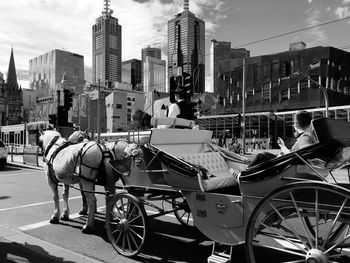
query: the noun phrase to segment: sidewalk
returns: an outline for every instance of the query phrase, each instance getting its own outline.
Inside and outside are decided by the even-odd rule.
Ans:
[[[39,239],[7,226],[0,225],[0,246],[1,250],[0,257],[0,262],[32,263],[101,263],[101,261],[94,260],[85,256]]]

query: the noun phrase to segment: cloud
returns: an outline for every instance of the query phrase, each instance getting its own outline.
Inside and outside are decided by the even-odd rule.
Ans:
[[[309,30],[305,31],[302,36],[303,40],[311,46],[318,45],[325,43],[329,40],[325,32],[322,28],[323,27],[316,27]],[[323,10],[319,7],[314,7],[316,8],[311,8],[307,10],[305,12],[307,16],[306,21],[306,27],[316,26],[322,22],[321,19],[324,12],[327,12],[327,9]]]
[[[308,3],[311,4],[313,0],[308,0]]]
[[[92,26],[103,10],[103,1],[69,0],[43,0],[39,1],[13,0],[10,1],[0,1],[0,15],[2,23],[0,37],[0,43],[2,47],[0,51],[0,71],[7,71],[11,47],[13,44],[16,66],[18,68],[28,69],[29,60],[54,49],[63,49],[83,55],[85,65],[92,66]],[[180,5],[175,5],[173,1],[155,0],[144,1],[124,0],[122,1],[111,1],[111,7],[114,11],[113,16],[117,18],[122,28],[122,59],[141,58],[141,50],[144,46],[149,45],[160,47],[163,52],[163,59],[166,59],[167,47],[167,22],[183,10],[182,1]],[[199,0],[190,2],[190,11],[206,21],[206,34],[212,34],[218,27],[220,22],[227,17],[224,15],[225,9],[231,0]],[[22,14],[25,9],[25,15]]]
[[[340,19],[350,16],[350,8],[348,7],[338,7],[337,9],[336,7],[335,14],[339,19]],[[350,0],[349,1],[350,3]]]

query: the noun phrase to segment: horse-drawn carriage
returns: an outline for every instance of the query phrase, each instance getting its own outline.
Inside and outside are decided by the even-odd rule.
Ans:
[[[158,210],[157,216],[174,212],[176,217],[184,225],[193,225],[214,242],[212,255],[208,258],[208,262],[229,262],[231,258],[230,252],[235,245],[244,244],[247,262],[254,262],[267,253],[273,253],[279,258],[279,262],[350,262],[350,193],[349,182],[338,181],[332,174],[332,170],[348,164],[350,157],[350,123],[326,118],[312,121],[319,143],[248,168],[248,162],[246,158],[210,144],[212,132],[207,130],[171,128],[167,129],[154,128],[148,133],[138,136],[137,132],[130,134],[130,140],[137,141],[143,153],[125,159],[110,161],[110,164],[117,173],[121,183],[118,190],[108,198],[106,210],[106,228],[109,239],[115,249],[124,256],[134,256],[141,251],[147,236],[147,216],[144,206],[149,205]],[[160,200],[169,202],[172,208],[168,210],[154,206],[151,200]],[[233,177],[231,169],[240,170],[239,182]],[[221,244],[230,248],[223,253]],[[192,122],[184,123],[189,128],[193,126]]]

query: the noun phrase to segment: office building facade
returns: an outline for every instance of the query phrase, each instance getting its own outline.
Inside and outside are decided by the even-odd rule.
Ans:
[[[92,78],[93,83],[99,83],[105,84],[106,82],[113,83],[116,81],[121,81],[122,67],[121,59],[122,53],[122,27],[118,23],[118,19],[112,16],[113,10],[109,9],[110,0],[104,0],[104,9],[101,16],[96,19],[96,23],[92,27],[92,63],[93,67]]]
[[[132,89],[135,90],[137,89],[138,85],[138,84],[142,83],[141,74],[141,61],[137,59],[132,59],[122,62],[122,82],[128,83],[132,84]]]
[[[64,75],[65,77],[65,82],[74,93],[75,95],[82,94],[85,82],[84,71],[84,57],[81,55],[67,51],[55,49],[30,60],[29,63],[29,86],[31,90],[36,90],[37,96],[35,111],[30,113],[33,115],[29,117],[35,121],[48,119],[48,115],[56,113],[59,99],[57,91],[62,89],[61,84]]]
[[[217,84],[221,74],[223,73],[222,63],[229,64],[232,59],[237,59],[250,56],[250,51],[243,48],[235,49],[231,48],[231,42],[223,41],[218,41],[215,39],[211,40],[210,53],[210,70],[211,88],[210,92],[212,92],[216,95],[221,95],[225,92],[219,89],[221,86]]]
[[[205,22],[197,17],[189,11],[189,2],[185,0],[184,3],[184,11],[176,15],[174,19],[168,21],[168,77],[176,76],[178,71],[178,67],[181,67],[183,72],[191,74],[195,80],[194,93],[201,93],[205,91]]]
[[[350,105],[350,53],[333,47],[320,47],[307,48],[254,57],[245,58],[245,73],[246,77],[245,94],[245,100],[246,112],[273,112],[286,110],[290,110],[325,107],[325,100],[320,85],[324,87],[327,92],[330,106]],[[229,62],[225,62],[219,63],[223,73],[218,77],[216,90],[224,91],[219,96],[218,114],[242,112],[243,68],[243,59],[234,59]],[[292,62],[294,69],[294,74],[284,78],[282,73],[284,61]],[[310,77],[313,81],[309,80]]]
[[[143,64],[143,82],[144,92],[156,91],[161,92],[166,92],[166,61],[154,57],[148,56],[146,56],[144,61]]]

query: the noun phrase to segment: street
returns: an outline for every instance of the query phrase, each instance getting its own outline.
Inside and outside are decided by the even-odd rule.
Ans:
[[[132,259],[119,255],[113,248],[108,241],[104,226],[104,213],[105,203],[104,196],[97,195],[98,214],[97,212],[94,232],[90,235],[82,234],[81,229],[87,217],[81,217],[77,214],[81,207],[81,197],[78,191],[71,189],[69,202],[70,208],[70,221],[66,222],[62,221],[56,225],[48,224],[53,211],[52,193],[48,185],[43,171],[9,166],[0,171],[0,225],[15,229],[30,236],[86,257],[101,262],[205,262],[211,251],[211,242],[196,229],[188,229],[178,223],[173,214],[149,220],[147,238],[143,253]],[[2,254],[2,262],[36,262],[32,255],[23,258],[28,261],[19,261],[23,254],[17,255],[14,246],[21,242],[8,243],[0,239]],[[45,246],[34,248],[50,255],[50,250],[45,250]],[[15,254],[18,261],[4,257],[7,254]],[[69,262],[62,259],[57,259],[51,262]],[[147,208],[149,214],[155,213]]]
[[[211,253],[211,241],[196,229],[185,227],[178,222],[173,214],[170,214],[155,218],[148,218],[146,241],[141,253],[132,259],[118,254],[110,244],[104,227],[105,221],[105,197],[101,195],[96,195],[98,211],[95,216],[95,227],[92,234],[81,234],[81,228],[85,222],[87,216],[79,216],[78,212],[81,208],[82,201],[79,191],[71,188],[69,201],[70,209],[70,221],[62,221],[58,224],[50,224],[49,220],[53,212],[53,204],[51,190],[47,184],[45,176],[41,166],[34,169],[10,165],[0,170],[0,245],[1,249],[0,262],[58,262],[73,263],[87,262],[91,263],[106,262],[185,262],[193,263],[206,262]],[[242,245],[235,248],[233,254],[236,262],[245,263],[244,246]],[[335,176],[338,181],[340,177],[342,182],[347,182],[347,170],[338,170]],[[156,212],[153,208],[145,207],[147,214],[151,215]],[[103,187],[97,187],[96,191],[103,191]],[[44,255],[45,260],[41,261]]]

